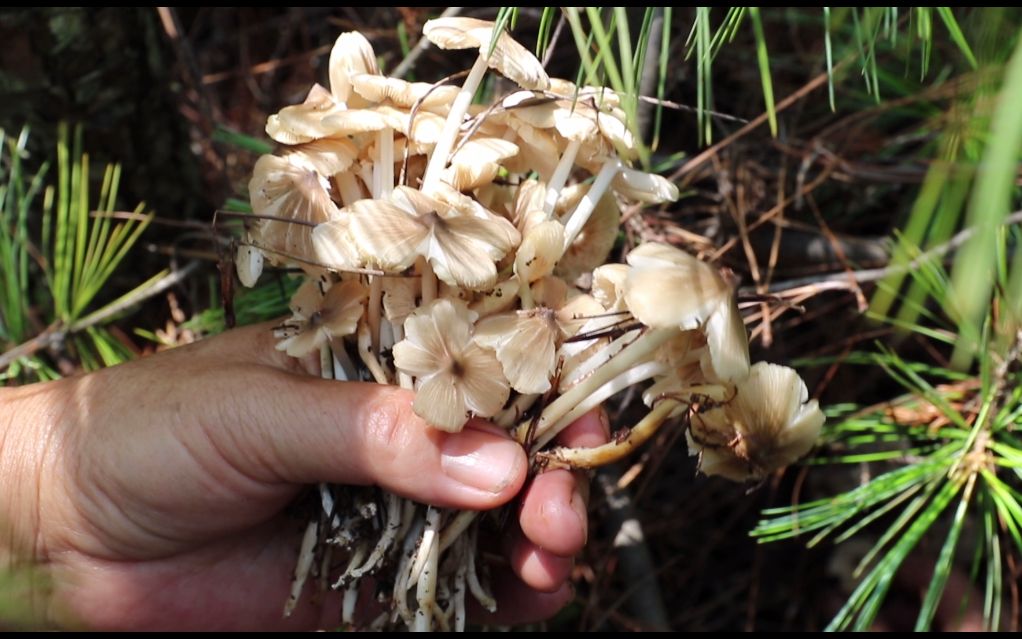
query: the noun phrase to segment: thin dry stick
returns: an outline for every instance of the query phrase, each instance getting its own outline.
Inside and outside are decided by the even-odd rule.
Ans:
[[[411,69],[425,50],[427,49],[430,43],[427,37],[422,36],[408,54],[393,71],[389,76],[400,79],[403,78]],[[449,7],[439,16],[442,18],[453,17],[458,15],[464,7]]]
[[[769,120],[769,112],[764,112],[734,133],[710,147],[681,166],[669,179],[674,182],[692,173],[708,160],[716,155],[722,149],[748,134]],[[827,84],[828,72],[823,72],[799,89],[775,105],[775,114],[783,111],[810,93]],[[845,61],[834,67],[835,72],[848,61]]]
[[[772,283],[766,292],[770,294],[782,294],[789,296],[797,294],[804,289],[818,291],[848,289],[852,284],[849,279],[853,279],[855,285],[880,280],[889,275],[906,272],[917,268],[931,260],[940,258],[960,247],[975,233],[974,228],[970,227],[962,230],[945,243],[929,249],[905,264],[890,264],[881,268],[835,272],[793,279]],[[1005,226],[1022,223],[1022,209],[1009,215],[1002,221],[1001,226]],[[742,287],[739,294],[752,294],[756,292],[754,287]]]

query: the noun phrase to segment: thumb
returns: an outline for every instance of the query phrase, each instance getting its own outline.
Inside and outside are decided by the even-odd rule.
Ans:
[[[466,509],[491,509],[511,499],[521,488],[526,476],[527,462],[523,448],[500,429],[482,420],[471,420],[460,433],[446,433],[430,427],[412,411],[413,393],[396,387],[369,383],[325,380],[279,370],[262,369],[275,377],[272,393],[250,392],[246,410],[250,418],[246,427],[253,442],[240,450],[264,451],[245,459],[234,460],[242,470],[256,477],[276,476],[276,480],[291,483],[375,484],[405,497],[439,506]]]

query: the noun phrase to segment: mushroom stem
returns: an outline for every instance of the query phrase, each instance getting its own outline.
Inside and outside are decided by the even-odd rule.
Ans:
[[[615,175],[621,167],[620,160],[615,156],[606,161],[589,189],[578,204],[565,221],[565,235],[564,252],[570,247],[588,220],[600,199],[606,191]]]
[[[627,436],[621,440],[612,439],[609,443],[593,448],[556,448],[550,451],[538,453],[537,458],[547,462],[551,468],[564,467],[575,469],[599,467],[620,460],[649,439],[668,420],[675,409],[682,405],[678,400],[666,399],[659,403],[641,421],[631,428]]]
[[[387,507],[384,531],[370,555],[360,566],[349,569],[344,575],[349,579],[358,579],[372,570],[383,560],[385,554],[393,543],[402,527],[402,499],[394,494],[387,493],[386,497]]]
[[[551,427],[559,423],[562,417],[607,383],[636,365],[642,363],[648,358],[661,346],[677,334],[680,329],[670,328],[651,329],[636,339],[609,361],[598,369],[594,373],[560,396],[545,408],[538,421],[535,432],[538,439],[543,439],[544,443],[553,437],[543,438]],[[530,424],[525,422],[517,426],[516,433],[518,441],[523,441]]]
[[[367,321],[369,325],[371,341],[370,342],[373,353],[378,355],[380,351],[380,334],[382,303],[382,278],[379,276],[369,276],[370,288],[366,307]]]
[[[362,191],[354,174],[350,171],[343,171],[335,176],[335,178],[343,206],[348,206],[357,201],[364,199]]]
[[[376,382],[382,384],[390,384],[387,374],[372,348],[371,337],[369,329],[365,323],[359,326],[357,338],[359,355]]]
[[[298,602],[301,592],[310,570],[313,562],[315,545],[317,540],[318,524],[314,519],[307,526],[301,543],[298,560],[296,565],[290,593],[285,605],[284,612],[285,617],[290,616]]]
[[[536,306],[531,292],[531,288],[530,284],[524,276],[519,275],[519,297],[522,310],[531,310]]]
[[[561,191],[565,184],[573,166],[577,153],[581,145],[581,140],[570,140],[568,145],[560,159],[558,164],[548,183],[544,203],[543,209],[547,216],[547,219],[552,219],[554,209]]]
[[[414,575],[416,566],[422,565],[417,578],[416,597],[418,605],[415,615],[415,623],[414,630],[418,632],[428,632],[431,628],[436,602],[436,596],[437,574],[439,570],[439,534],[441,511],[431,506],[427,511],[426,522],[426,528],[423,533],[419,551],[422,562],[418,561],[413,565],[412,575]]]
[[[408,390],[412,390],[414,387],[412,376],[400,369],[397,369],[397,374],[399,385],[402,388]],[[395,345],[404,339],[404,333],[403,324],[396,322],[391,323]]]
[[[440,174],[446,166],[448,159],[464,117],[475,93],[488,67],[487,56],[481,53],[476,60],[460,91],[453,102],[444,126],[432,153],[424,175],[421,190],[427,194],[431,193],[440,179]]]
[[[384,199],[389,197],[394,185],[394,141],[393,130],[389,127],[385,127],[378,132],[377,144],[379,153],[378,164],[380,178],[379,179],[379,193],[376,195],[377,199]]]
[[[666,367],[663,363],[655,361],[647,361],[623,372],[594,391],[569,410],[541,434],[537,438],[532,450],[533,454],[539,450],[555,437],[571,423],[615,394],[631,386],[666,372]]]
[[[440,552],[446,551],[454,542],[460,538],[462,534],[475,519],[479,511],[459,511],[457,515],[448,524],[443,530],[440,535]]]
[[[437,278],[431,266],[425,257],[420,257],[417,261],[421,277],[421,294],[422,306],[436,299],[438,288]]]

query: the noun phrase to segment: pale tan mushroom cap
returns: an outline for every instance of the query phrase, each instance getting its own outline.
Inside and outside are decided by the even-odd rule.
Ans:
[[[549,85],[549,78],[539,61],[526,49],[505,32],[501,30],[497,43],[487,61],[490,67],[524,88],[535,90],[545,90]],[[431,19],[423,26],[423,35],[441,49],[457,49],[478,48],[484,57],[489,50],[495,26],[493,22],[461,17]]]
[[[661,176],[629,168],[623,167],[616,175],[612,182],[612,188],[623,197],[630,201],[654,204],[677,201],[680,195],[679,191],[676,185]]]
[[[674,327],[685,329],[699,328],[720,306],[728,303],[732,289],[713,267],[677,249],[666,245],[650,243],[637,247],[626,258],[632,266],[626,282],[625,301],[629,310],[642,323],[653,328]]]
[[[479,346],[471,340],[472,314],[463,303],[441,298],[413,312],[405,321],[405,339],[394,346],[394,362],[399,369],[417,378],[413,410],[434,427],[450,432],[459,432],[472,413],[484,417],[491,417],[503,407],[511,391],[493,351]]]
[[[278,113],[268,117],[265,130],[272,139],[283,144],[291,145],[304,143],[331,135],[331,129],[323,124],[324,118],[343,111],[343,107],[335,99],[332,94],[320,85],[315,84],[302,104],[285,107]]]
[[[347,32],[341,34],[336,40],[329,59],[329,72],[331,92],[337,101],[345,103],[348,108],[360,108],[369,103],[353,93],[353,77],[366,74],[379,76],[379,71],[374,50],[366,38],[360,32]]]
[[[285,262],[288,255],[304,260],[315,260],[315,252],[312,242],[312,227],[302,224],[287,222],[290,220],[318,224],[340,217],[341,213],[328,194],[329,184],[299,153],[283,157],[264,155],[258,160],[249,184],[250,200],[254,214],[277,217],[283,220],[258,219],[253,225],[251,235],[255,245],[270,251],[269,257],[273,263]]]
[[[515,256],[514,273],[527,282],[531,283],[552,273],[561,254],[564,241],[564,226],[556,220],[550,220],[538,224],[526,233]]]
[[[362,315],[367,290],[358,280],[346,280],[333,285],[324,296],[320,293],[318,281],[308,279],[295,293],[290,303],[294,317],[287,323],[294,332],[277,344],[277,349],[286,351],[290,357],[303,357],[315,351],[330,338],[341,337],[354,333]]]
[[[409,82],[396,78],[372,74],[358,74],[351,77],[351,83],[354,91],[373,104],[388,102],[399,107],[410,108],[420,100],[419,109],[445,115],[449,110],[451,104],[459,91],[459,87],[447,85],[437,85],[421,82]]]
[[[437,200],[408,187],[399,186],[392,192],[390,201],[376,200],[363,200],[352,205],[351,235],[362,257],[369,263],[391,272],[404,270],[413,264],[418,255],[428,259],[438,277],[446,283],[474,290],[490,288],[495,284],[497,273],[495,263],[513,248],[521,238],[510,222],[493,215],[483,218],[461,214]]]
[[[487,348],[494,349],[505,376],[516,391],[527,394],[544,393],[549,390],[556,363],[555,355],[561,332],[554,318],[554,312],[546,307],[497,315],[481,320],[476,326],[473,339],[479,344]]]
[[[795,461],[809,452],[818,437],[825,419],[816,400],[809,400],[806,386],[796,372],[790,368],[759,361],[750,370],[748,377],[738,383],[736,396],[729,404],[706,412],[700,419],[700,429],[693,420],[692,442],[702,455],[700,468],[707,474],[718,474],[734,480],[759,479]]]

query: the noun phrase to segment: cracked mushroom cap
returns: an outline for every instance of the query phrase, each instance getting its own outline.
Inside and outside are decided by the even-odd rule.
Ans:
[[[733,399],[722,407],[712,409],[693,417],[689,434],[690,450],[701,455],[700,470],[708,475],[720,475],[734,481],[758,480],[795,461],[809,452],[819,435],[825,418],[816,400],[809,400],[807,386],[793,369],[760,361],[750,369],[749,375],[738,383],[737,392]]]
[[[488,65],[523,88],[535,90],[545,90],[549,85],[549,79],[540,61],[502,29],[498,36],[497,42],[487,60]],[[428,21],[423,28],[423,35],[439,48],[447,50],[476,48],[480,50],[480,55],[485,56],[490,50],[495,26],[494,22],[464,17],[447,17]]]
[[[544,393],[550,389],[556,363],[556,350],[562,335],[555,318],[555,312],[549,308],[538,308],[530,310],[495,315],[477,322],[473,338],[475,342],[494,351],[504,373],[512,388],[521,393],[529,394]]]

